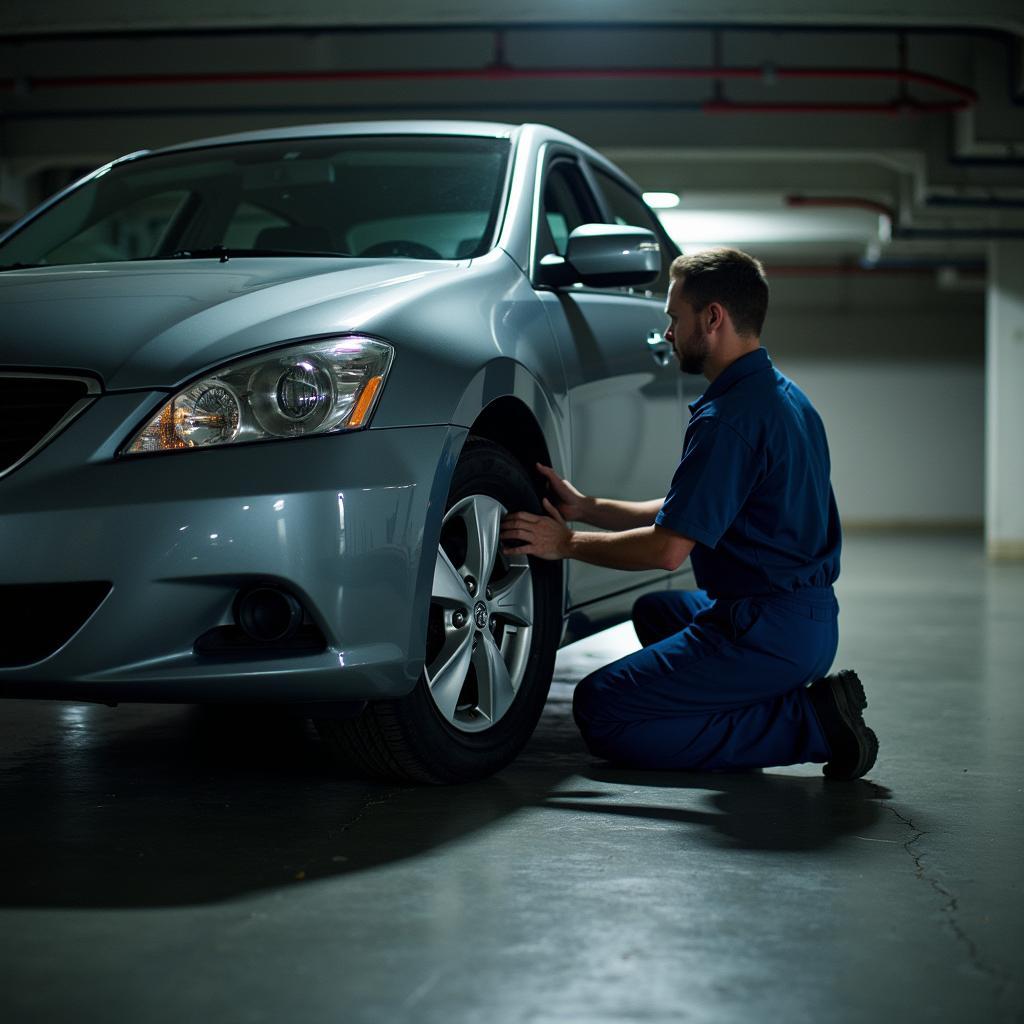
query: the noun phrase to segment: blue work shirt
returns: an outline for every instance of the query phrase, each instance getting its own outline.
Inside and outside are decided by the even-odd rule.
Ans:
[[[830,586],[838,576],[841,534],[837,507],[830,482],[830,459],[823,423],[804,392],[774,368],[766,351],[761,347],[730,364],[689,408],[692,415],[685,434],[683,453],[665,502],[654,521],[697,542],[690,557],[698,586],[714,598],[738,598]]]

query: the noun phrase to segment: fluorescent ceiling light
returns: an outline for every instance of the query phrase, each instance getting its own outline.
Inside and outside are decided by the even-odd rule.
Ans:
[[[644,201],[651,207],[657,209],[670,209],[676,207],[680,204],[680,198],[678,194],[671,192],[645,192],[643,195]]]
[[[739,246],[762,243],[835,243],[850,242],[866,244],[875,241],[886,242],[887,220],[874,212],[856,209],[838,209],[826,211],[804,210],[754,211],[701,211],[675,210],[658,215],[675,242],[685,245],[713,243]]]

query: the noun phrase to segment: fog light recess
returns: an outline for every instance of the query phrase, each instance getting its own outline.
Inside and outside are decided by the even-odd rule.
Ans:
[[[275,586],[259,585],[240,592],[236,601],[235,610],[236,621],[245,634],[259,643],[271,643],[289,640],[298,632],[303,620],[303,608],[297,599],[289,593]]]

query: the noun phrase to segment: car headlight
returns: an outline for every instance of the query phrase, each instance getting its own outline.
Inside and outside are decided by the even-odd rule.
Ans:
[[[393,358],[393,347],[385,342],[355,335],[294,345],[231,363],[181,390],[156,413],[122,450],[122,455],[208,447],[261,440],[297,437],[366,427],[378,399]]]

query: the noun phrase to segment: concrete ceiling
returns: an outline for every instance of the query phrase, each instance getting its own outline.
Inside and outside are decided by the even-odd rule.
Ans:
[[[1024,237],[1024,11],[1019,3],[988,2],[973,9],[945,0],[901,4],[857,3],[824,11],[808,3],[699,2],[552,0],[519,4],[394,1],[379,9],[343,0],[307,0],[296,9],[274,1],[130,4],[119,0],[97,0],[85,6],[65,1],[0,6],[0,199],[10,219],[75,173],[121,153],[219,133],[283,124],[425,116],[552,122],[615,158],[645,189],[679,192],[682,203],[664,219],[687,248],[711,240],[752,246],[791,260],[979,260],[993,237]]]
[[[806,0],[767,3],[745,0],[632,0],[629,5],[613,0],[521,0],[515,5],[488,0],[436,0],[428,5],[419,0],[389,0],[385,10],[358,0],[303,0],[286,4],[278,0],[209,0],[205,2],[154,0],[141,4],[119,0],[92,0],[85,6],[74,0],[39,0],[33,3],[18,1],[0,6],[0,32],[18,34],[149,28],[168,30],[184,27],[347,26],[407,25],[418,26],[494,23],[635,22],[684,23],[764,23],[798,25],[810,23],[844,26],[906,25],[984,27],[1024,35],[1024,12],[1016,0],[983,0],[968,7],[960,0],[903,0],[898,9],[885,0],[860,0],[826,6]]]

